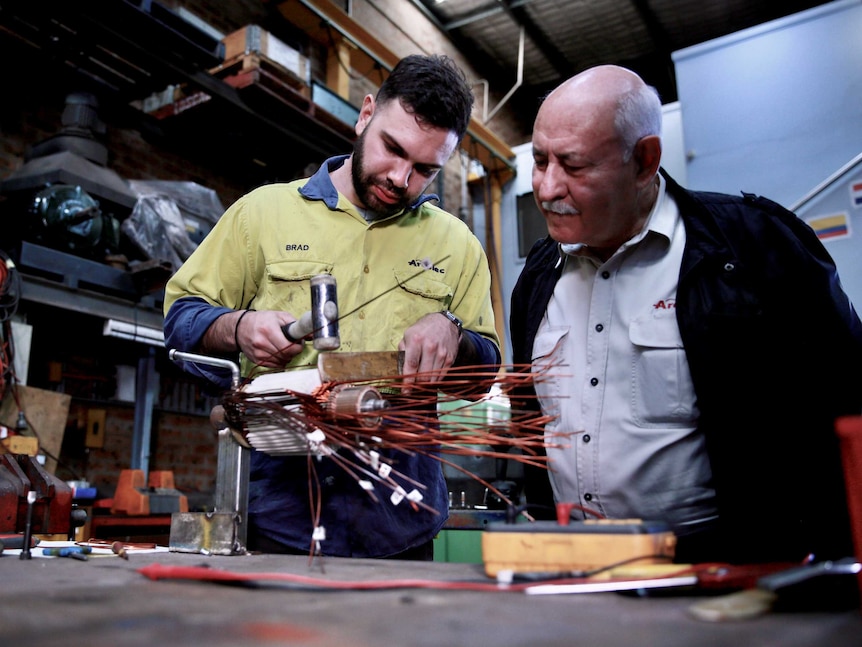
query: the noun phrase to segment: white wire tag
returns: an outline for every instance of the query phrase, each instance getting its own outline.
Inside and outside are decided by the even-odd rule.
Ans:
[[[406,494],[405,490],[402,487],[398,486],[393,492],[391,496],[390,495],[390,500],[393,505],[398,505],[404,498]]]

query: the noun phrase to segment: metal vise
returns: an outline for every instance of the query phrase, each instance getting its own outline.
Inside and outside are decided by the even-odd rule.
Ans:
[[[85,523],[87,513],[73,509],[73,491],[66,483],[46,471],[32,455],[4,453],[0,455],[0,533],[19,533],[25,531],[25,520],[27,516],[27,500],[28,492],[35,492],[35,498],[31,516],[32,533],[51,535],[58,534],[74,536],[74,528]]]

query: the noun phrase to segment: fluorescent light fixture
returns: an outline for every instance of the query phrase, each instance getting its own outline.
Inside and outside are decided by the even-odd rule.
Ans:
[[[105,321],[103,329],[104,335],[145,343],[157,346],[164,347],[164,334],[162,330],[127,322],[110,319]]]

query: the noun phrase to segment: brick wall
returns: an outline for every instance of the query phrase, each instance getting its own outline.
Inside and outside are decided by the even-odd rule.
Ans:
[[[59,464],[55,472],[58,477],[64,480],[84,479],[97,488],[100,499],[113,497],[119,473],[133,464],[134,407],[120,404],[95,404],[73,400],[70,411]],[[173,470],[176,488],[189,495],[209,495],[214,491],[217,466],[217,434],[206,417],[174,413],[156,410],[153,420],[153,432],[149,466],[150,471]],[[85,447],[87,412],[92,406],[106,411],[103,447]]]

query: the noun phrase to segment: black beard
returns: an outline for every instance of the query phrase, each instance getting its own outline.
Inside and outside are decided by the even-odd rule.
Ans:
[[[382,202],[369,190],[374,182],[372,178],[364,173],[364,131],[357,139],[353,150],[351,170],[352,180],[355,193],[366,208],[376,214],[381,218],[390,216],[400,212],[409,206],[409,202],[406,198],[404,190],[400,190],[388,183],[385,188],[389,191],[400,196],[399,202],[392,204]]]

